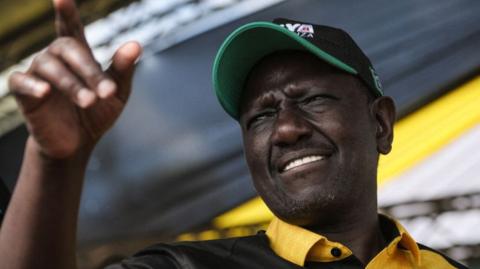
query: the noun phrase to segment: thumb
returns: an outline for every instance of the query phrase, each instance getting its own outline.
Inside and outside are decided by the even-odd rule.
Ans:
[[[132,41],[125,44],[120,47],[115,53],[112,59],[112,62],[110,66],[107,70],[107,73],[116,81],[118,88],[117,97],[126,102],[130,93],[132,80],[135,69],[135,65],[137,61],[140,57],[142,52],[142,46],[137,42]]]

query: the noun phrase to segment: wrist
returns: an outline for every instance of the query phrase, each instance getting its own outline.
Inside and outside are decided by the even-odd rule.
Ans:
[[[25,153],[25,157],[28,158],[30,157],[35,159],[48,167],[80,167],[86,168],[89,159],[94,147],[86,145],[81,147],[77,150],[65,155],[60,157],[51,155],[44,151],[35,139],[31,136],[29,136],[26,143]]]

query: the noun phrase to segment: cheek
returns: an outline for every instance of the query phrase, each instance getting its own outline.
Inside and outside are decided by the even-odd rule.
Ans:
[[[369,155],[376,152],[376,135],[373,127],[371,122],[367,119],[363,118],[358,118],[350,128],[350,130],[345,137],[345,139],[348,139],[352,147],[352,148],[356,149],[358,154],[363,155]]]
[[[278,188],[270,170],[269,158],[270,152],[269,140],[268,135],[262,135],[255,135],[255,140],[248,137],[244,137],[245,156],[252,180],[255,188],[260,196],[269,204],[280,204],[278,195],[280,195]]]
[[[376,161],[377,155],[375,134],[372,130],[371,123],[366,115],[362,114],[358,114],[355,116],[351,116],[345,117],[341,120],[337,121],[335,125],[331,126],[331,130],[335,135],[336,143],[339,148],[340,156],[345,167],[344,171],[350,171],[356,175],[354,176],[360,176],[365,173],[369,173],[372,168],[367,165],[371,164],[376,167]],[[366,113],[362,111],[356,113]]]
[[[370,139],[375,137],[373,132],[372,134],[371,121],[366,107],[361,106],[352,103],[350,106],[351,109],[346,109],[337,115],[337,119],[333,122],[337,123],[336,129],[336,133],[340,139],[342,139],[346,142],[350,142],[354,144],[361,144],[370,143]]]
[[[265,167],[268,167],[268,144],[264,136],[258,135],[252,136],[244,137],[244,146],[246,161],[252,175],[252,177],[256,178],[258,174],[264,173]]]
[[[375,140],[375,135],[372,131],[371,124],[368,118],[367,112],[360,109],[355,110],[343,111],[335,111],[338,113],[331,113],[325,116],[328,120],[319,121],[322,125],[317,126],[332,143],[336,145],[342,158],[347,158],[343,161],[355,161],[351,159],[356,157],[364,156],[371,154],[371,149],[376,149]]]

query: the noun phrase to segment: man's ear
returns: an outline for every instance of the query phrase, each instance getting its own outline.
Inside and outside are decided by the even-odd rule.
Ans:
[[[376,131],[377,151],[383,154],[387,154],[391,151],[392,147],[393,137],[393,128],[395,121],[396,115],[396,111],[394,102],[392,98],[387,96],[382,96],[373,101],[371,108],[372,115],[374,116],[376,127]]]

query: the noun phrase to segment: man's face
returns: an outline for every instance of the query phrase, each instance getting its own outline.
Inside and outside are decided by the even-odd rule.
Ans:
[[[376,206],[376,171],[378,160],[376,133],[377,123],[370,110],[370,104],[363,84],[355,77],[332,67],[314,56],[304,52],[282,52],[266,57],[253,69],[246,84],[240,110],[240,122],[243,136],[246,159],[257,191],[272,211],[283,220],[299,225],[308,226],[325,222],[326,216],[333,221],[337,215],[347,214],[353,209],[368,206]]]

